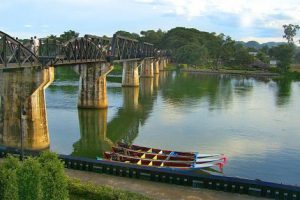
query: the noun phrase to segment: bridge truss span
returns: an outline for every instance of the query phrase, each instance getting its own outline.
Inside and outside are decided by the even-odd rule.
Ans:
[[[22,43],[5,33],[1,31],[0,32],[0,69],[14,68],[18,68],[38,66],[39,64],[39,60],[37,56],[29,49],[22,44]]]

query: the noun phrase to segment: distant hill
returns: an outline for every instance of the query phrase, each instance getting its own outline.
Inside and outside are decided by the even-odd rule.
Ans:
[[[285,43],[283,42],[271,42],[263,43],[261,44],[256,41],[250,41],[246,42],[240,41],[238,41],[236,42],[250,48],[260,49],[261,48],[264,46],[268,46],[269,48],[283,44]]]

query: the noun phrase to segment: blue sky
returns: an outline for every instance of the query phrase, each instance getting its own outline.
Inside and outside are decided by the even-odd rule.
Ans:
[[[294,24],[300,24],[300,11],[299,0],[187,0],[78,0],[0,0],[0,18],[1,16],[0,30],[18,38],[26,38],[36,35],[40,38],[51,34],[58,35],[67,30],[74,30],[84,35],[85,33],[110,36],[115,32],[119,30],[125,30],[131,32],[140,32],[140,30],[158,29],[160,28],[165,31],[177,26],[191,27],[196,28],[202,31],[222,33],[226,35],[230,35],[233,39],[246,41],[255,40],[260,42],[275,41],[283,41],[282,36],[283,32],[282,25],[291,23]]]

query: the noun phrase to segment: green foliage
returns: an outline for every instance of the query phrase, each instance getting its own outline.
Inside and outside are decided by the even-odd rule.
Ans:
[[[140,32],[142,36],[141,39],[142,41],[154,44],[155,47],[161,47],[161,41],[164,36],[166,33],[164,32],[160,29],[156,30],[158,31],[151,30],[143,31]]]
[[[3,200],[17,200],[19,199],[18,192],[18,184],[17,171],[20,166],[18,159],[11,156],[8,156],[1,165],[0,168],[0,199]]]
[[[39,163],[38,163],[36,159],[29,157],[22,164],[19,168],[18,172],[17,173],[19,185],[19,195],[20,199],[25,200],[30,200],[34,199],[37,200],[41,199],[41,167]]]
[[[67,31],[60,35],[59,40],[62,42],[66,42],[74,38],[77,38],[79,35],[80,34],[72,30],[68,30],[70,31]]]
[[[296,36],[297,32],[298,29],[299,31],[300,27],[299,25],[288,24],[290,25],[283,25],[284,31],[283,39],[284,38],[286,38],[288,42],[288,43],[293,44],[294,41],[293,40],[294,36]]]
[[[267,64],[269,64],[270,60],[267,54],[262,51],[260,51],[258,52],[256,57],[263,62]]]
[[[208,52],[205,46],[199,46],[195,44],[188,44],[179,48],[176,52],[176,60],[180,63],[184,63],[188,64],[197,65],[206,64],[208,59]]]
[[[43,191],[42,195],[42,199],[45,200],[52,200],[59,199],[61,200],[68,199],[67,179],[64,173],[64,166],[61,160],[60,161],[57,155],[57,154],[46,151],[42,153],[38,159],[40,163],[43,170],[42,171],[41,177],[42,191]]]
[[[89,183],[85,184],[79,183],[81,182],[76,179],[70,179],[68,185],[70,194],[79,198],[81,197],[85,199],[94,200],[101,200],[99,199],[108,200],[116,200],[114,199],[123,200],[144,200],[151,199],[141,195],[129,192],[122,191],[120,190],[116,190],[110,187],[104,186],[96,186],[92,184]]]
[[[254,57],[253,56],[249,54],[248,49],[241,45],[237,45],[235,46],[234,55],[234,62],[233,60],[234,65],[246,66],[253,62],[254,61]]]
[[[300,52],[297,52],[294,57],[295,64],[296,63],[300,63]]]
[[[135,33],[132,33],[125,31],[120,30],[115,33],[115,34],[125,37],[133,39],[140,40],[140,36],[139,35]]]
[[[274,47],[270,50],[273,56],[279,61],[278,66],[282,72],[287,72],[290,67],[291,63],[292,64],[295,47],[291,45],[280,45],[276,47]]]
[[[54,200],[58,199],[63,200],[68,199],[68,184],[66,176],[64,173],[64,167],[62,162],[61,162],[56,154],[49,152],[43,152],[39,158],[34,158],[28,157],[24,162],[20,163],[17,158],[11,157],[13,156],[8,156],[0,166],[0,199],[9,200],[16,200],[20,199],[25,200],[27,199],[30,200],[34,199],[37,200],[41,199],[46,200]]]

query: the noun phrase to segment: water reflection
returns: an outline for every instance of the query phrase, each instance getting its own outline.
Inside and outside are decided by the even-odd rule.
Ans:
[[[80,140],[73,144],[74,150],[72,155],[77,156],[84,156],[88,157],[95,158],[100,155],[103,155],[104,151],[110,150],[114,143],[107,137],[107,109],[100,109],[96,110],[90,109],[78,109],[78,114],[80,129]]]
[[[276,80],[277,88],[276,97],[276,105],[279,106],[284,106],[288,104],[290,100],[291,92],[291,88],[292,80],[288,79],[278,79],[280,80]]]

